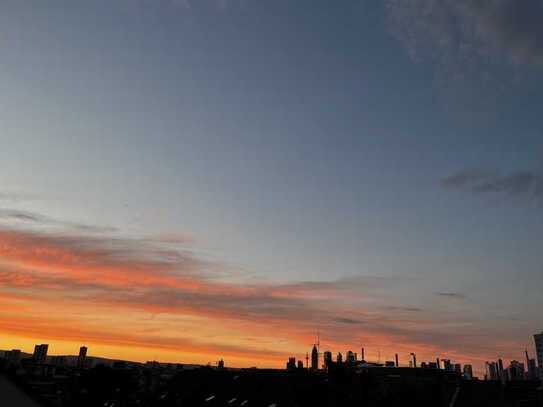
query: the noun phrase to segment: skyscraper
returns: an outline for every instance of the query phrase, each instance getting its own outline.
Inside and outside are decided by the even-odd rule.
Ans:
[[[498,368],[498,376],[499,380],[503,383],[505,383],[506,379],[506,374],[503,365],[503,361],[500,357],[500,359],[498,359],[497,370]]]
[[[416,368],[417,367],[416,354],[414,353],[410,353],[410,354],[412,357],[412,367]]]
[[[536,355],[539,373],[539,377],[543,379],[543,332],[539,333],[541,334],[535,334],[534,337],[536,351]]]
[[[353,365],[355,364],[355,357],[353,352],[349,350],[346,355],[346,363],[352,366]]]
[[[509,367],[507,368],[507,372],[506,376],[509,381],[515,381],[524,380],[525,376],[525,369],[524,364],[515,360],[513,360],[512,362],[511,360]]]
[[[463,368],[463,377],[468,380],[471,380],[473,377],[473,372],[472,365],[470,364],[466,364]]]
[[[536,380],[538,376],[536,361],[535,359],[530,358],[527,350],[525,351],[526,361],[526,379],[529,380]]]
[[[324,361],[323,361],[325,370],[326,368],[327,370],[332,363],[332,353],[329,351],[325,351],[323,355],[323,357]]]
[[[286,365],[286,369],[289,370],[295,370],[296,368],[296,361],[295,357],[289,357],[288,361]]]
[[[486,365],[486,372],[485,376],[486,380],[489,380],[496,381],[499,379],[498,376],[498,371],[497,364],[494,362],[486,362],[485,367]]]
[[[84,346],[83,345],[80,349],[77,362],[77,367],[79,368],[83,368],[85,365],[86,357],[88,348]]]
[[[530,380],[536,380],[538,376],[536,361],[534,358],[528,360],[527,365],[527,379]]]
[[[319,359],[318,350],[316,346],[317,345],[314,345],[311,354],[311,370],[313,370],[315,371],[319,369],[318,362]]]
[[[41,344],[39,345],[35,345],[33,356],[33,361],[36,363],[45,363],[47,358],[48,346],[48,344]]]

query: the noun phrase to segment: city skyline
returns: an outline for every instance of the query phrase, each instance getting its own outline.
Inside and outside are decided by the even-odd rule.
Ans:
[[[295,1],[205,0],[27,1],[5,0],[0,7],[3,90],[0,107],[0,347],[32,350],[35,344],[48,344],[61,354],[84,345],[104,357],[141,361],[158,359],[203,364],[222,358],[233,366],[284,367],[286,357],[310,355],[316,331],[334,355],[365,347],[368,359],[392,360],[415,353],[420,362],[442,357],[472,365],[479,376],[487,360],[524,360],[524,349],[533,349],[533,335],[543,328],[543,280],[540,237],[543,231],[543,122],[542,51],[543,2],[492,1],[479,6],[470,1],[415,0],[410,7],[398,0]]]
[[[361,347],[360,359],[357,353],[349,349],[344,360],[340,350],[334,360],[333,353],[328,347],[321,351],[320,346],[320,333],[317,337],[317,341],[312,347],[311,356],[308,351],[305,356],[305,366],[301,358],[297,360],[296,356],[289,356],[286,366],[286,370],[303,369],[310,371],[328,370],[331,364],[344,364],[352,367],[356,365],[365,366],[405,367],[454,371],[460,374],[466,379],[510,381],[515,380],[541,380],[542,375],[540,371],[543,365],[536,360],[543,352],[543,345],[541,341],[542,334],[534,334],[534,358],[530,358],[528,349],[524,350],[526,364],[511,358],[509,366],[505,368],[502,358],[492,361],[485,361],[484,366],[473,366],[469,363],[462,364],[442,356],[430,361],[421,361],[417,363],[417,355],[413,351],[407,355],[407,363],[401,359],[399,354],[395,352],[393,360],[381,359],[381,354],[378,350],[378,360],[369,360],[365,358],[366,349]],[[27,353],[35,364],[66,365],[65,356],[73,358],[72,364],[79,369],[88,368],[87,356],[91,359],[98,360],[98,364],[102,363],[107,359],[99,355],[88,355],[88,347],[81,344],[77,357],[73,354],[49,354],[49,344],[35,344],[33,353]],[[10,350],[0,350],[5,353],[1,356],[10,363],[20,363],[25,350],[14,348]],[[186,364],[182,361],[148,360],[136,360],[108,359],[112,362],[119,361],[133,363],[160,364],[165,365]],[[214,365],[221,369],[225,367],[224,359],[220,358],[214,362],[208,362],[207,366]],[[510,369],[518,369],[516,375],[511,376]],[[55,360],[62,357],[62,364]],[[474,372],[480,373],[481,377],[476,376]],[[232,368],[241,368],[238,366],[228,366]]]

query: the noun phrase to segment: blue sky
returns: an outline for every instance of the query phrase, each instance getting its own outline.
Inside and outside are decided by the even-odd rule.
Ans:
[[[156,1],[148,0],[88,1],[5,1],[1,7],[0,32],[2,91],[0,97],[1,208],[40,214],[51,219],[117,228],[113,235],[133,238],[171,234],[194,237],[193,251],[224,264],[234,280],[267,282],[332,281],[356,277],[417,278],[421,284],[394,287],[398,302],[422,306],[457,295],[446,308],[472,311],[478,318],[470,329],[479,332],[495,329],[522,345],[543,325],[541,254],[543,179],[541,164],[543,148],[541,110],[543,99],[541,30],[529,17],[542,11],[541,1],[528,6],[502,0],[479,7],[463,2],[417,0],[411,8],[397,1]]]

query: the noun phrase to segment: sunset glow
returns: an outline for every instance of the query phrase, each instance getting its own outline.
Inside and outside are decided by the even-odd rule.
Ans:
[[[89,355],[118,359],[206,364],[223,359],[229,367],[283,367],[291,355],[304,361],[319,336],[322,351],[365,353],[369,361],[389,362],[397,352],[406,367],[413,352],[421,362],[445,358],[471,365],[481,377],[486,360],[524,360],[526,348],[533,354],[533,334],[543,329],[543,273],[541,269],[543,180],[542,69],[543,8],[509,1],[495,2],[492,11],[468,1],[369,1],[117,0],[69,1],[5,0],[0,7],[0,46],[2,50],[0,116],[0,350],[19,349],[30,353],[36,343],[48,343],[50,355],[77,354],[80,345],[88,346]]]

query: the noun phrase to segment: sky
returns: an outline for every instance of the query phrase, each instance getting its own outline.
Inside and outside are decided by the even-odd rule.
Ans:
[[[525,347],[533,353],[533,334],[542,331],[543,133],[543,1],[393,0],[272,0],[50,0],[4,0],[0,8],[0,348],[32,349],[34,342],[49,342],[51,354],[74,353],[84,343],[94,355],[143,361],[154,359],[190,363],[214,363],[222,357],[231,366],[283,366],[289,356],[305,357],[319,332],[322,350],[359,352],[363,345],[370,360],[391,360],[397,351],[404,365],[413,351],[421,361],[444,357],[482,369],[484,360],[522,358]]]

